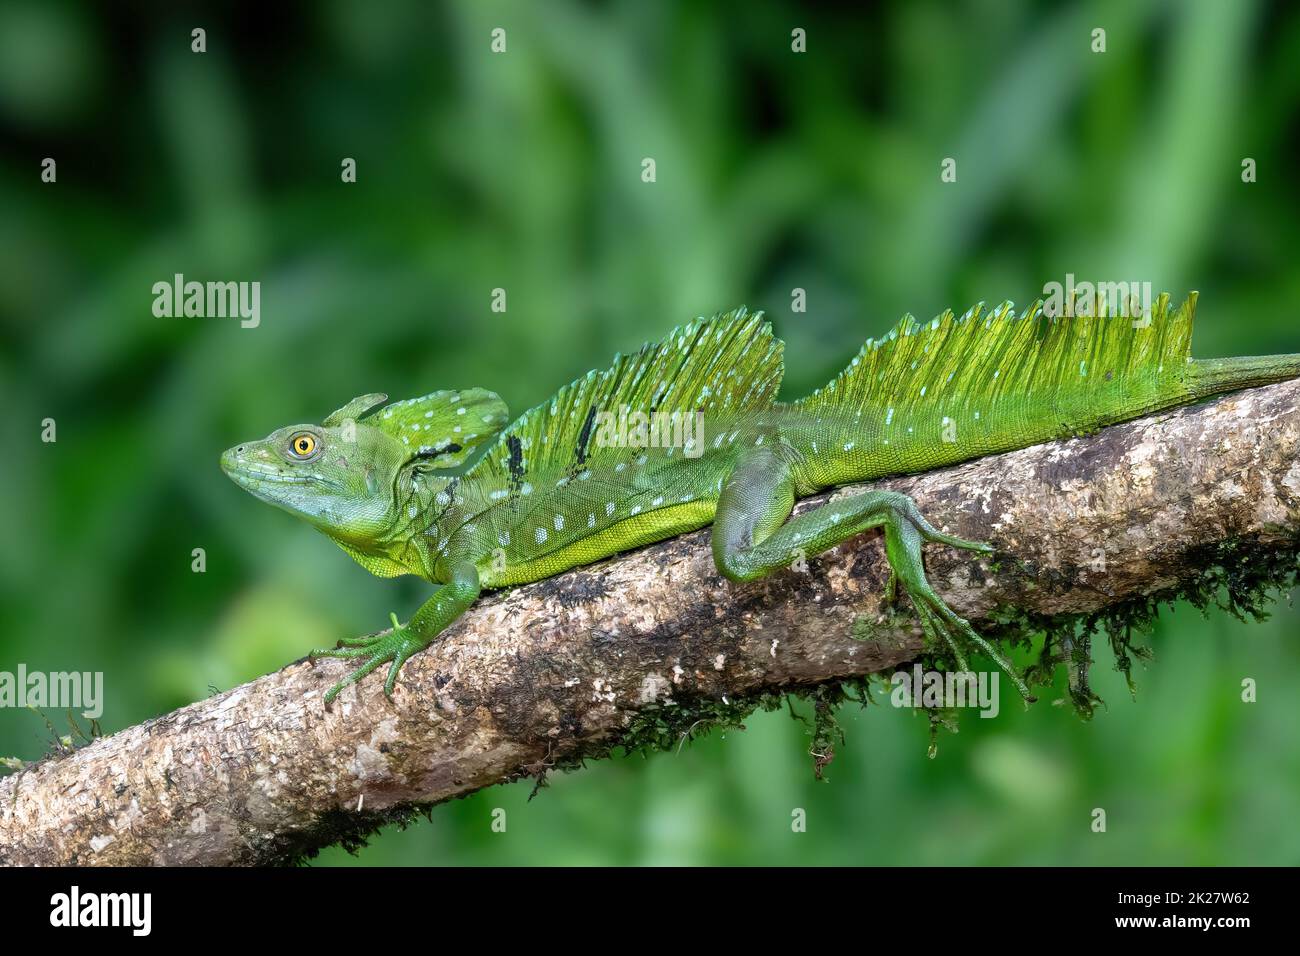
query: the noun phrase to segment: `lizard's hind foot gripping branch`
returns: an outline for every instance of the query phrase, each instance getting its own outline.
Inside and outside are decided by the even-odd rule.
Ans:
[[[1012,662],[994,645],[981,635],[963,618],[954,612],[930,586],[924,572],[922,549],[923,543],[939,543],[983,553],[993,553],[992,546],[947,535],[934,528],[921,516],[911,498],[905,498],[902,514],[884,522],[886,554],[895,580],[902,583],[914,606],[924,634],[930,643],[950,650],[960,671],[969,671],[967,648],[976,648],[996,663],[1007,674],[1027,704],[1035,701],[1024,678]]]
[[[992,553],[992,546],[943,533],[924,519],[912,498],[894,491],[871,491],[835,500],[788,520],[794,501],[794,479],[784,456],[770,446],[757,449],[739,464],[724,484],[713,526],[713,552],[718,569],[732,581],[754,581],[801,558],[821,553],[869,529],[882,526],[892,577],[886,591],[894,591],[900,583],[914,605],[924,634],[939,650],[950,650],[960,670],[968,670],[968,651],[979,650],[995,662],[1009,676],[1026,702],[1035,700],[1026,682],[1010,660],[945,603],[927,582],[922,559],[922,544],[931,542],[983,553]]]

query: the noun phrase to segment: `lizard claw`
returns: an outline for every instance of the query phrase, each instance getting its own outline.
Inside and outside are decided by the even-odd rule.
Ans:
[[[901,519],[886,527],[886,550],[893,576],[907,593],[915,609],[925,636],[932,644],[945,646],[950,650],[959,669],[970,670],[966,650],[977,649],[992,659],[1009,678],[1028,704],[1036,700],[1018,669],[1004,654],[947,605],[927,582],[921,556],[921,542],[936,542],[983,553],[992,553],[995,549],[990,545],[960,538],[938,531],[924,519],[909,499],[908,504],[897,517]]]
[[[365,662],[324,694],[324,702],[328,707],[343,689],[359,681],[383,665],[391,662],[384,688],[385,695],[391,699],[401,667],[410,657],[424,647],[425,643],[414,638],[406,627],[399,623],[395,614],[390,614],[391,630],[366,637],[343,639],[336,648],[316,649],[309,652],[308,657],[312,660],[331,657],[345,660],[365,658]]]

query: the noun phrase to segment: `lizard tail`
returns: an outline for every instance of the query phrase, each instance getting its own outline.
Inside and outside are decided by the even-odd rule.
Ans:
[[[1193,397],[1202,398],[1250,387],[1300,378],[1300,353],[1256,357],[1238,357],[1191,361],[1188,375],[1188,385]]]

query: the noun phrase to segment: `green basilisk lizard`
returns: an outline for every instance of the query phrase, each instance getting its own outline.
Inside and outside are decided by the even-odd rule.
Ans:
[[[311,655],[356,659],[362,664],[324,696],[327,704],[344,688],[387,663],[385,690],[390,696],[401,668],[489,589],[529,582],[712,523],[712,551],[719,571],[734,582],[752,581],[875,527],[883,528],[893,592],[901,583],[932,645],[950,650],[963,671],[970,651],[982,651],[1007,672],[1027,699],[1030,691],[1008,659],[943,602],[925,579],[921,546],[931,541],[987,554],[993,548],[937,530],[903,494],[878,489],[841,499],[791,518],[795,500],[818,490],[899,473],[917,472],[1077,434],[1234,389],[1300,376],[1300,355],[1192,361],[1189,350],[1196,295],[1174,309],[1163,294],[1143,320],[1107,317],[1100,301],[1092,316],[1051,317],[1037,304],[1017,315],[1011,303],[920,323],[908,316],[883,338],[868,342],[831,383],[790,404],[775,400],[782,375],[782,346],[760,314],[736,311],[679,327],[665,338],[579,378],[512,422],[500,397],[479,387],[444,391],[389,404],[384,394],[361,395],[316,424],[292,425],[224,452],[220,465],[241,488],[312,523],[376,576],[417,575],[439,586],[408,622],[376,635],[347,640]]]

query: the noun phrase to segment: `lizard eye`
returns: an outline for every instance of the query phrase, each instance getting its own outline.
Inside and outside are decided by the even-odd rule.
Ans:
[[[300,433],[292,438],[290,442],[290,449],[295,458],[305,459],[311,456],[316,450],[318,443],[316,437],[309,433]]]

